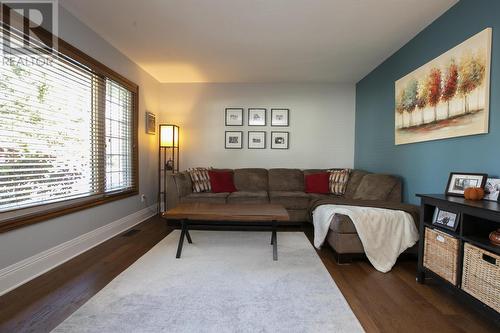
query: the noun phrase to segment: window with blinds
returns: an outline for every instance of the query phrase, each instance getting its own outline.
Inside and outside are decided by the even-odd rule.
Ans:
[[[137,87],[133,84],[68,44],[60,40],[58,52],[19,54],[19,49],[12,53],[10,46],[24,43],[22,32],[10,29],[10,44],[2,46],[3,60],[0,64],[0,227],[4,221],[17,221],[35,216],[39,221],[42,213],[62,213],[70,207],[69,211],[103,202],[118,195],[137,193]],[[5,27],[3,24],[0,30],[3,37]]]
[[[106,108],[105,112],[106,134],[106,169],[105,167],[106,191],[112,191],[119,190],[130,187],[133,182],[132,178],[133,174],[131,157],[132,153],[132,97],[129,91],[119,85],[111,80],[106,80]]]

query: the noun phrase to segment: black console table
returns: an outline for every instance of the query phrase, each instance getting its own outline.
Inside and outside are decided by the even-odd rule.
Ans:
[[[465,242],[495,254],[500,255],[500,246],[496,246],[490,243],[489,238],[489,233],[494,230],[500,228],[500,203],[491,201],[473,201],[467,200],[462,197],[456,197],[437,194],[418,194],[417,196],[421,198],[420,219],[420,238],[418,256],[418,261],[417,282],[424,283],[426,277],[442,278],[424,266],[424,243],[425,227],[430,228],[447,234],[458,240],[459,244],[456,278],[457,283],[453,284],[443,279],[442,280],[462,294],[474,300],[474,302],[498,314],[495,310],[485,305],[461,289],[463,266],[464,246]],[[451,230],[432,224],[435,208],[459,214],[460,218],[459,226],[456,231]]]

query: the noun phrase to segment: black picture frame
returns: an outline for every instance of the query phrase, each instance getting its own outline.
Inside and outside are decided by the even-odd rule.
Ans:
[[[286,108],[272,108],[271,111],[271,126],[274,127],[289,127],[290,121],[290,110]],[[286,111],[286,125],[276,124],[275,121],[274,113],[278,111]]]
[[[271,133],[271,149],[275,149],[284,150],[289,149],[289,132],[273,131]],[[276,135],[274,134],[286,134],[286,140],[285,138],[286,147],[283,147],[277,145],[281,145],[284,143],[277,143],[274,136]]]
[[[500,188],[500,179],[495,177],[488,177],[487,181],[486,182],[484,190],[485,190],[485,197],[482,199],[486,201],[499,202],[500,204],[500,194],[499,196]],[[496,199],[492,199],[491,196],[493,193],[496,197]]]
[[[243,118],[244,109],[242,108],[226,108],[225,111],[225,126],[243,126]],[[233,111],[240,113],[239,118],[242,120],[236,124],[230,123],[230,121],[228,121],[228,112],[230,112]]]
[[[436,207],[435,210],[432,222],[432,225],[449,230],[456,231],[459,225],[461,218],[461,214],[440,209],[440,208]]]
[[[266,139],[267,133],[264,131],[249,131],[248,134],[248,140],[247,145],[248,149],[266,149],[267,144]],[[256,133],[262,133],[263,135],[263,147],[252,147],[251,144],[251,137],[250,139],[251,134],[255,134]]]
[[[225,131],[225,149],[243,149],[243,131]],[[228,146],[228,135],[232,133],[233,134],[238,134],[239,136],[239,146]]]
[[[252,126],[253,127],[257,126],[262,127],[267,125],[267,109],[265,108],[248,108],[247,115],[248,126]],[[252,114],[256,112],[263,112],[263,119],[264,123],[258,125],[252,124]]]
[[[486,184],[487,178],[488,180],[488,175],[484,173],[475,173],[455,172],[451,172],[449,176],[445,193],[447,196],[451,196],[464,197],[464,192],[466,188],[471,186],[465,185],[457,186],[456,181],[457,176],[465,176],[461,178],[473,177],[477,177],[475,178],[481,177],[480,183],[474,184],[473,188],[474,187],[479,187],[484,188]],[[451,186],[455,186],[452,188]]]

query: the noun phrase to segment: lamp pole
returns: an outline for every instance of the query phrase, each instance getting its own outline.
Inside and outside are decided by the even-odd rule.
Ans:
[[[172,175],[179,171],[179,128],[177,125],[169,124],[160,124],[159,152],[159,196],[158,194],[159,209],[161,212],[161,197],[163,194],[163,211],[166,211],[167,205],[167,171],[172,171]],[[171,149],[171,158],[167,158],[167,149]],[[161,159],[163,154],[163,160]],[[163,181],[161,180],[163,175]]]

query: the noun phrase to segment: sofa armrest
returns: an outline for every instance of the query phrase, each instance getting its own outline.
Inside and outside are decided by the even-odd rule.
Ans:
[[[192,193],[192,185],[190,177],[187,172],[182,172],[175,174],[171,174],[167,176],[167,205],[168,209],[176,207],[182,198]]]

